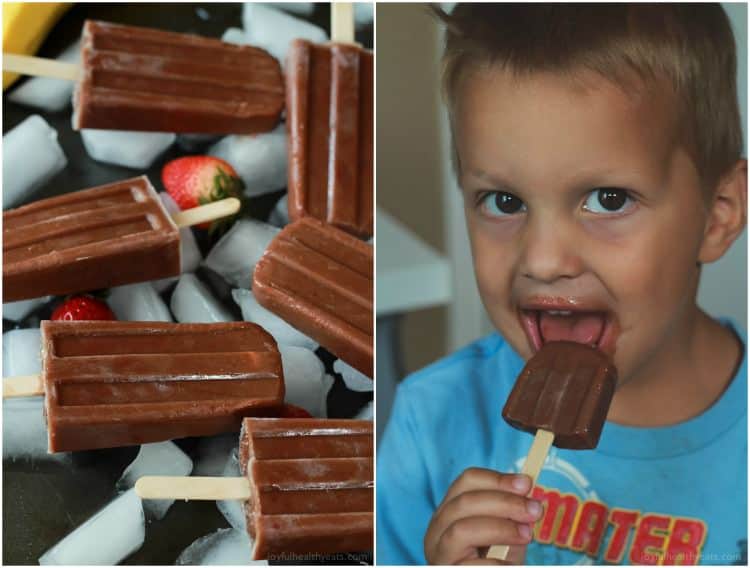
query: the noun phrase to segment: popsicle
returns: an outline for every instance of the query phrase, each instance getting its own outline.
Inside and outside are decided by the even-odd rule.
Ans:
[[[288,147],[288,208],[290,219],[295,220],[307,215],[312,216],[360,237],[370,237],[373,231],[373,53],[351,42],[352,17],[349,13],[348,20],[341,18],[344,26],[333,24],[332,29],[333,43],[314,44],[306,40],[295,40],[290,48],[286,68],[286,80]],[[331,5],[333,17],[348,3],[335,3]]]
[[[214,39],[153,29],[87,20],[82,28],[82,66],[20,55],[4,54],[3,69],[29,75],[49,76],[77,81],[74,97],[74,129],[89,128],[146,131],[204,133],[238,133],[247,134],[272,130],[279,121],[284,105],[284,89],[279,62],[260,48],[225,43]]]
[[[178,275],[180,271],[179,227],[196,224],[236,213],[241,203],[233,197],[169,216],[146,175],[34,202],[21,207],[3,212],[3,303],[43,296],[72,293]]]
[[[373,447],[372,421],[342,419],[246,418],[243,423],[239,449],[239,460],[244,478],[142,477],[135,485],[136,492],[141,498],[208,499],[244,499],[248,533],[254,542],[253,559],[283,559],[285,555],[300,555],[293,558],[305,564],[305,555],[372,550],[373,546]]]
[[[85,450],[155,442],[181,437],[210,435],[239,429],[243,417],[251,415],[275,415],[282,409],[284,385],[280,354],[272,337],[256,324],[242,322],[207,324],[176,324],[160,322],[64,321],[42,321],[42,375],[28,388],[30,377],[3,379],[4,397],[44,394],[49,452]]]
[[[254,269],[252,291],[258,302],[271,311],[367,376],[373,377],[373,288],[373,254],[371,246],[344,232],[311,217],[304,217],[287,226],[273,239]]]
[[[609,357],[594,347],[569,341],[555,341],[547,343],[529,360],[519,376],[503,409],[502,416],[513,428],[536,434],[522,471],[536,481],[551,445],[571,449],[594,449],[598,443],[617,384],[617,371]],[[489,548],[487,557],[505,560],[508,552],[508,545],[496,545]]]

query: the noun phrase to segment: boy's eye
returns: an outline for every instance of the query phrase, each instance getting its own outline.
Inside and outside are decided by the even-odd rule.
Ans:
[[[584,203],[583,209],[595,213],[619,213],[625,211],[632,205],[633,201],[626,190],[618,188],[599,188],[591,192]]]
[[[489,192],[480,198],[480,206],[489,216],[505,216],[514,214],[525,210],[525,205],[521,199],[510,193],[504,192]]]

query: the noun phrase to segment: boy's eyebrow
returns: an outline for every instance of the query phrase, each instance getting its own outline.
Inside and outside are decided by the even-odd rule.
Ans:
[[[467,168],[466,174],[471,176],[489,185],[494,188],[501,188],[505,190],[511,191],[514,187],[501,177],[491,174],[480,169]]]

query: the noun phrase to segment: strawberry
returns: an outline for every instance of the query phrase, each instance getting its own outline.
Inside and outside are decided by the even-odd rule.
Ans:
[[[285,418],[312,418],[312,415],[306,410],[300,407],[286,403],[285,403],[280,412],[280,417]]]
[[[162,170],[162,181],[166,190],[182,210],[189,209],[229,197],[241,198],[244,184],[232,166],[224,160],[210,156],[197,155],[178,158],[167,163]],[[197,226],[205,230],[210,228],[212,232],[228,225],[232,218],[219,220],[212,223],[204,223]]]
[[[84,320],[116,320],[115,315],[105,302],[91,296],[85,295],[73,296],[68,298],[54,310],[51,316],[51,320],[77,321]]]

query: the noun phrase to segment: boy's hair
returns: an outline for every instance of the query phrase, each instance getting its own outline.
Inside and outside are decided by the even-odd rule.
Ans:
[[[456,4],[451,14],[434,8],[447,27],[443,60],[443,86],[450,108],[454,105],[457,86],[467,71],[491,67],[504,69],[519,77],[539,72],[555,72],[575,80],[587,71],[596,73],[630,93],[645,89],[670,95],[675,112],[671,122],[677,125],[676,139],[691,155],[705,189],[710,190],[742,155],[742,131],[736,89],[736,64],[735,43],[728,18],[719,4],[491,4]]]

